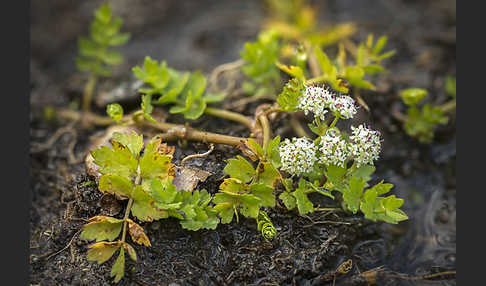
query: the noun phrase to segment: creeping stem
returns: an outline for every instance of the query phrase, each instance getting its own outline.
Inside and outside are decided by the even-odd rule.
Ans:
[[[131,114],[123,117],[121,122],[125,124],[137,124],[143,126],[150,127],[165,133],[160,136],[167,140],[185,139],[193,141],[197,141],[228,145],[237,147],[247,140],[245,138],[225,135],[197,130],[185,125],[176,124],[161,122],[152,123],[142,119],[138,119],[144,115],[139,114],[135,119]],[[97,115],[89,112],[79,112],[67,109],[61,109],[56,113],[59,117],[75,121],[83,119],[92,124],[100,126],[107,126],[117,124],[111,117]]]
[[[253,121],[250,118],[239,113],[226,110],[209,107],[207,107],[204,112],[205,114],[209,115],[226,119],[237,122],[244,125],[245,126],[249,129],[252,130],[254,127]]]

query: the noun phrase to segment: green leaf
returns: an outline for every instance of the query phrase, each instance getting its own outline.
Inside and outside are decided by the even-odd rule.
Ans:
[[[119,199],[127,199],[132,197],[133,186],[130,180],[124,177],[117,175],[106,174],[101,176],[98,187],[100,191],[104,193],[108,193],[114,195]]]
[[[305,81],[305,77],[304,72],[300,67],[296,66],[288,66],[283,64],[279,62],[276,62],[277,67],[281,68],[280,69],[293,77],[298,79],[302,81]]]
[[[222,197],[227,197],[227,195],[225,194],[220,193],[215,195],[214,199],[217,204],[214,208],[219,214],[221,219],[221,223],[224,224],[230,223],[233,219],[233,217],[235,213],[234,209],[234,205],[232,203],[224,202],[223,202],[225,198]],[[217,203],[216,199],[221,200],[219,201],[221,202]]]
[[[142,97],[141,110],[142,108],[144,118],[148,121],[152,123],[156,123],[156,121],[151,115],[153,108],[152,104],[151,103],[151,95],[143,95]]]
[[[204,112],[207,106],[206,101],[203,99],[199,99],[190,106],[189,110],[183,112],[184,117],[187,119],[193,120],[199,118]]]
[[[135,249],[129,244],[125,242],[124,244],[123,242],[123,248],[128,251],[129,256],[132,260],[136,262],[137,261],[137,257]]]
[[[176,195],[177,197],[178,192],[173,184],[168,181],[164,182],[157,178],[153,178],[151,191],[152,195],[155,200],[155,206],[160,209],[172,210],[173,209],[179,209],[182,204],[182,202],[175,201]]]
[[[376,191],[377,195],[380,195],[388,193],[393,187],[393,184],[383,183],[383,179],[382,181],[371,188],[372,190]]]
[[[106,146],[103,146],[91,152],[91,154],[93,157],[96,165],[100,166],[99,172],[102,174],[109,174],[118,175],[127,178],[131,178],[136,176],[137,171],[138,163],[136,159],[127,147],[116,141],[112,141],[113,149]]]
[[[122,33],[120,34],[114,35],[114,36],[110,38],[109,43],[110,46],[120,46],[125,44],[130,38],[130,34],[128,33]]]
[[[222,92],[214,94],[208,93],[207,92],[204,96],[204,99],[206,103],[213,103],[223,101],[227,94]]]
[[[113,135],[113,140],[119,142],[124,146],[128,148],[135,158],[138,158],[141,151],[143,147],[143,137],[142,135],[138,135],[135,131],[131,131],[130,133],[126,132],[126,133],[115,132]]]
[[[326,176],[328,181],[331,185],[327,186],[328,189],[343,192],[344,186],[344,177],[346,173],[347,169],[339,166],[329,165],[326,168],[325,176]]]
[[[267,207],[274,207],[275,205],[275,196],[273,193],[274,189],[264,184],[253,184],[250,186],[250,190],[251,194],[260,199],[260,206]]]
[[[154,200],[151,195],[147,192],[139,185],[137,185],[134,190],[134,198],[133,196],[134,201],[131,210],[132,215],[142,221],[150,221],[157,220],[163,218],[168,218],[168,211],[164,210],[157,209],[154,205]]]
[[[101,264],[105,262],[110,259],[117,250],[120,249],[120,241],[115,241],[117,242],[101,242],[95,243],[87,247],[89,248],[89,249],[87,253],[87,260],[90,261],[95,261],[99,264]]]
[[[263,159],[264,157],[264,151],[262,147],[254,140],[252,138],[248,138],[247,141],[247,145],[253,153],[257,155],[258,159]]]
[[[281,176],[277,169],[276,169],[272,163],[268,162],[261,162],[259,165],[257,181],[259,183],[261,183],[273,188],[276,181],[277,182],[281,177]]]
[[[119,255],[114,264],[112,267],[112,268],[110,276],[112,277],[114,276],[115,277],[114,282],[117,283],[119,282],[124,275],[125,259],[124,250],[123,246],[122,248],[121,246]]]
[[[260,198],[250,194],[242,194],[240,198],[241,198],[241,204],[240,213],[246,217],[257,218],[259,211],[261,201]]]
[[[108,24],[111,20],[112,15],[111,10],[111,5],[108,3],[104,3],[95,11],[94,16],[95,14],[95,19],[101,22],[101,23]]]
[[[111,65],[115,65],[119,64],[123,62],[123,58],[120,52],[113,50],[109,51],[107,51],[103,54],[101,59],[102,59],[104,63]]]
[[[384,72],[385,70],[382,66],[378,65],[367,65],[362,67],[366,74],[373,75],[375,74]]]
[[[342,80],[337,78],[338,74],[337,67],[331,64],[331,62],[328,57],[320,48],[316,47],[314,51],[317,60],[321,70],[323,74],[323,80],[329,83],[333,88],[335,90],[339,92],[347,93],[348,89],[344,86],[342,86]]]
[[[227,178],[221,183],[219,187],[220,191],[233,194],[237,194],[241,193],[247,189],[246,185],[241,181],[235,178]]]
[[[344,77],[348,80],[350,84],[358,88],[370,89],[371,90],[376,90],[376,87],[371,83],[365,80],[363,80],[364,74],[365,76],[365,71],[362,67],[358,66],[347,66],[345,69],[345,73]]]
[[[314,211],[314,207],[312,202],[308,199],[307,194],[306,194],[308,189],[306,185],[306,181],[304,179],[300,179],[298,188],[293,192],[292,193],[296,200],[296,204],[299,212],[302,216],[303,215]]]
[[[122,118],[123,118],[123,109],[121,105],[116,103],[112,104],[107,105],[107,107],[106,111],[109,116],[113,119],[114,119],[116,123],[120,123]]]
[[[346,204],[347,208],[354,214],[356,214],[359,208],[362,194],[366,183],[365,182],[362,178],[352,177],[349,183],[349,184],[348,188],[344,190],[343,195],[343,199]]]
[[[401,97],[405,104],[406,104],[410,106],[416,105],[422,101],[425,97],[427,97],[428,93],[425,89],[415,88],[410,88],[400,92],[399,96]]]
[[[370,165],[361,165],[361,166],[357,168],[350,174],[352,177],[361,178],[365,181],[363,182],[368,182],[371,178],[371,176],[374,172],[376,168],[374,166]]]
[[[121,232],[123,220],[117,219],[111,217],[103,216],[95,216],[88,220],[89,223],[83,226],[83,230],[80,237],[81,239],[90,241],[95,240],[98,242],[104,240],[112,241],[119,236],[120,232]]]
[[[238,155],[236,159],[234,158],[228,160],[228,163],[224,169],[224,172],[229,175],[230,175],[231,178],[235,178],[244,182],[245,183],[249,182],[255,175],[255,171],[252,165],[245,159],[242,156]]]
[[[297,107],[299,103],[299,98],[303,93],[303,84],[298,78],[294,78],[288,82],[284,87],[282,91],[277,98],[277,102],[282,109],[286,112],[295,112],[299,109]]]
[[[280,168],[281,166],[281,161],[279,149],[280,140],[280,136],[278,136],[273,139],[269,141],[266,152],[266,156],[268,160],[272,163],[275,168]]]
[[[158,178],[163,181],[165,181],[169,179],[171,175],[170,173],[173,167],[171,162],[172,156],[160,153],[159,150],[161,143],[161,139],[153,138],[151,142],[147,144],[143,155],[140,159],[140,173],[142,177],[142,185],[148,187],[149,187],[152,182],[152,178]]]
[[[282,201],[288,210],[291,210],[295,208],[296,206],[296,198],[288,191],[283,191],[279,196],[279,197]]]
[[[374,47],[372,51],[373,54],[376,55],[377,55],[382,51],[386,44],[388,39],[387,36],[383,36],[379,38]]]

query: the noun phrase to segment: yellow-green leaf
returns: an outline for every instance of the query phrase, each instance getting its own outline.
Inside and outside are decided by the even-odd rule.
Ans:
[[[89,219],[87,224],[83,226],[83,230],[80,237],[81,239],[90,241],[95,240],[98,242],[104,240],[111,241],[118,237],[121,231],[122,227],[123,220],[105,216],[96,216]]]
[[[101,264],[105,262],[110,259],[117,250],[120,249],[120,241],[115,241],[117,242],[101,242],[95,243],[87,247],[89,248],[89,249],[87,253],[87,260],[90,261],[95,261],[99,264]]]

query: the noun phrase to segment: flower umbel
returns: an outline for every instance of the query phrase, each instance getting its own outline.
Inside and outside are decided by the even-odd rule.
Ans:
[[[321,87],[313,86],[307,86],[304,93],[300,98],[299,96],[299,101],[298,108],[304,111],[306,115],[310,112],[314,113],[314,116],[323,120],[325,119],[325,114],[329,111],[326,108],[332,99],[333,95],[330,91]]]
[[[356,106],[354,100],[349,96],[335,96],[332,98],[334,99],[329,102],[329,108],[333,113],[335,116],[339,116],[345,119],[349,119],[353,117],[357,112]]]
[[[334,165],[342,167],[345,167],[345,163],[351,154],[348,144],[345,140],[341,139],[340,135],[338,131],[334,129],[329,129],[323,137],[322,135],[319,144],[319,150],[322,154],[319,159],[319,163],[327,165]]]
[[[352,131],[352,135],[350,138],[354,144],[351,144],[351,152],[358,167],[364,164],[368,164],[373,165],[373,162],[379,158],[379,154],[381,150],[381,146],[380,133],[367,127],[363,123],[357,127],[351,126]]]
[[[328,111],[327,108],[336,116],[338,116],[344,119],[351,119],[357,112],[356,106],[354,100],[350,96],[344,95],[339,96],[327,89],[315,86],[307,86],[304,93],[299,99],[298,108],[304,111],[306,115],[310,112],[314,113],[315,118],[323,120],[325,119],[325,115]]]
[[[281,169],[284,170],[293,175],[299,175],[310,172],[313,166],[317,159],[316,154],[316,148],[312,141],[310,141],[305,138],[292,138],[292,141],[285,139],[281,144],[279,148],[282,166]]]

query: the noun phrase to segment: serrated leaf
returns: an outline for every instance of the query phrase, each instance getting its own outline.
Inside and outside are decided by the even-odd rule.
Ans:
[[[134,188],[134,201],[131,210],[132,215],[142,221],[149,221],[157,220],[163,218],[168,218],[168,211],[164,210],[157,209],[154,205],[154,201],[148,192],[144,191],[142,187],[139,185]]]
[[[289,66],[283,64],[279,62],[274,63],[283,71],[295,78],[299,79],[299,80],[303,81],[305,80],[305,76],[304,72],[300,67],[291,65]]]
[[[231,222],[235,213],[234,208],[232,203],[226,202],[220,202],[222,203],[217,203],[217,204],[214,208],[218,213],[220,215],[221,221],[222,224],[226,224]],[[221,197],[221,201],[224,201],[223,195],[224,197],[227,194],[216,194],[214,198],[215,199],[219,196],[220,199]]]
[[[118,175],[127,178],[131,178],[136,176],[137,166],[138,168],[138,163],[136,159],[127,147],[116,141],[112,141],[113,149],[106,146],[103,146],[91,152],[91,154],[93,157],[96,165],[100,166],[99,172],[103,174],[109,174]]]
[[[121,105],[116,103],[112,104],[107,105],[106,111],[109,117],[113,119],[116,123],[120,123],[120,122],[123,117],[123,109]]]
[[[103,193],[108,193],[114,195],[119,199],[127,199],[132,197],[133,186],[130,180],[123,176],[106,174],[101,176],[98,188]]]
[[[371,188],[372,190],[376,191],[377,195],[381,195],[387,193],[393,188],[393,184],[385,183],[383,183],[383,179],[382,181]]]
[[[303,93],[303,84],[298,78],[294,78],[288,82],[284,87],[282,91],[277,98],[277,102],[282,109],[287,112],[294,112],[298,110],[299,98]]]
[[[278,136],[273,139],[269,141],[266,152],[266,157],[268,161],[272,163],[275,168],[280,168],[282,164],[281,163],[280,153],[279,148],[280,140],[280,136]]]
[[[140,173],[142,177],[142,184],[148,188],[152,182],[152,178],[158,178],[163,181],[167,181],[169,179],[173,176],[173,165],[171,162],[172,156],[159,152],[159,148],[161,147],[161,139],[157,139],[153,138],[151,142],[147,144],[143,155],[140,159]]]
[[[129,233],[131,237],[134,242],[139,244],[140,245],[151,246],[150,240],[149,239],[145,233],[143,228],[132,220],[128,219],[129,227]],[[136,261],[136,257],[134,260]]]
[[[123,133],[117,132],[113,133],[113,140],[114,140],[121,143],[122,145],[127,147],[131,152],[134,156],[136,158],[138,158],[141,151],[143,147],[143,135],[139,135],[134,131],[133,131],[128,133],[129,132]]]
[[[246,141],[246,144],[249,149],[255,154],[258,159],[263,159],[264,157],[264,151],[262,147],[253,139],[252,138],[248,138]]]
[[[251,194],[242,194],[240,198],[241,198],[241,202],[240,213],[246,217],[248,217],[257,218],[259,211],[261,200],[257,197]]]
[[[327,187],[331,190],[336,190],[341,192],[343,191],[344,183],[344,177],[346,173],[347,169],[339,166],[332,165],[328,165],[327,167],[326,165],[326,170],[325,174],[329,183],[331,183],[331,186]]]
[[[260,205],[264,207],[274,207],[275,205],[275,196],[273,193],[274,189],[265,184],[253,184],[250,186],[250,190],[251,194],[260,199]]]
[[[142,98],[141,108],[143,113],[144,118],[148,121],[152,123],[156,123],[156,121],[151,115],[153,108],[151,101],[152,96],[150,95],[143,95]]]
[[[258,177],[257,181],[270,187],[273,188],[276,181],[277,182],[281,177],[281,176],[277,169],[276,169],[272,163],[268,162],[263,162],[259,164]]]
[[[374,166],[370,165],[361,165],[361,166],[355,169],[351,174],[351,176],[359,178],[361,178],[366,182],[368,182],[371,178],[371,176],[374,172],[376,168]]]
[[[288,210],[291,210],[295,208],[296,206],[296,198],[288,191],[283,191],[279,196],[279,197],[282,201]]]
[[[178,193],[175,186],[171,183],[167,181],[168,182],[163,182],[157,178],[153,178],[151,185],[151,193],[155,200],[158,207],[162,209],[167,208],[161,205],[169,204],[173,203]],[[181,205],[181,202],[179,202],[175,208]]]
[[[123,244],[123,248],[128,251],[129,256],[133,261],[137,262],[137,257],[135,249],[129,244],[125,242]]]
[[[220,191],[233,194],[238,194],[246,190],[246,185],[241,181],[235,178],[227,178],[221,183],[219,187]]]
[[[298,188],[291,194],[296,198],[296,203],[299,213],[302,215],[309,213],[314,211],[314,207],[313,204],[308,198],[306,193],[307,189],[305,180],[301,179],[300,179]]]
[[[81,239],[89,241],[95,240],[98,242],[104,240],[112,241],[119,236],[120,232],[121,232],[123,220],[117,219],[111,217],[103,216],[95,216],[88,220],[89,223],[83,226],[83,230],[80,237]]]
[[[117,242],[101,242],[95,243],[87,247],[89,248],[89,249],[87,253],[87,260],[90,261],[95,261],[99,264],[101,264],[105,262],[110,259],[117,250],[120,249],[120,241],[115,241]]]
[[[112,278],[113,276],[115,277],[114,281],[115,283],[119,282],[124,275],[125,259],[124,250],[123,246],[122,248],[121,246],[119,255],[116,260],[112,267],[112,269],[110,275]]]
[[[245,183],[249,182],[255,175],[255,171],[252,165],[245,159],[241,156],[239,155],[235,158],[229,159],[227,164],[224,169],[224,172],[229,175],[233,178],[240,180]]]
[[[352,177],[349,183],[349,187],[345,189],[343,193],[343,199],[346,204],[348,209],[354,214],[356,214],[359,208],[362,194],[365,186],[365,181],[361,178],[356,177]]]

